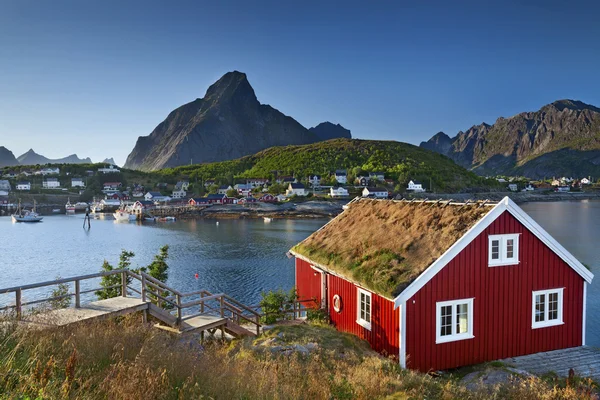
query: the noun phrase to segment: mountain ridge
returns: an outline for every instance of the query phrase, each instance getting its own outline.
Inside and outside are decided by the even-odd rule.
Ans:
[[[584,176],[600,174],[600,108],[576,100],[562,99],[543,106],[537,111],[522,112],[508,118],[500,117],[491,125],[485,123],[474,125],[466,131],[460,131],[452,138],[441,131],[427,141],[421,143],[420,147],[446,155],[460,165],[481,175],[524,175],[534,179],[552,176]]]
[[[225,74],[208,88],[204,97],[185,104],[175,109],[147,136],[140,136],[137,141],[125,164],[125,168],[147,170],[153,170],[181,165],[223,161],[239,158],[275,146],[308,144],[319,141],[319,137],[291,117],[286,115],[269,105],[260,103],[244,72],[234,71]]]

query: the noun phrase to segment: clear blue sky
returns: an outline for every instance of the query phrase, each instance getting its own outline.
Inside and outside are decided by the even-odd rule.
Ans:
[[[112,156],[121,165],[139,136],[147,135],[175,108],[205,94],[206,88],[228,70],[246,71],[260,101],[271,105],[309,127],[326,120],[343,124],[358,138],[391,139],[417,144],[441,130],[451,135],[482,122],[492,123],[499,117],[534,110],[557,99],[572,98],[600,106],[600,6],[596,3],[544,1],[526,3],[500,2],[491,6],[482,1],[471,2],[329,1],[158,1],[56,1],[0,0],[0,143],[19,155],[31,147],[50,158],[76,153],[97,160]]]

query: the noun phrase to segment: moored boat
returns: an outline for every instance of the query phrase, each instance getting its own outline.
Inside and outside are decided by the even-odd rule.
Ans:
[[[35,200],[34,205],[32,210],[21,209],[21,205],[19,200],[18,208],[16,213],[12,215],[12,222],[41,222],[43,218],[36,211]]]
[[[128,212],[124,210],[121,209],[116,211],[113,214],[115,220],[120,222],[127,221],[135,221],[137,220],[137,216]]]

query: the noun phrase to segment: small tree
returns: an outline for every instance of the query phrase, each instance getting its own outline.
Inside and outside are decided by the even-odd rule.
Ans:
[[[115,297],[121,295],[121,287],[112,287],[121,284],[121,275],[118,274],[103,276],[100,285],[103,288],[95,292],[96,296],[101,300]],[[135,255],[133,252],[122,250],[119,262],[118,269],[129,269],[131,264],[131,260]],[[102,271],[109,272],[114,270],[114,267],[105,259],[102,267]]]
[[[50,305],[52,309],[60,309],[69,307],[71,303],[71,297],[62,297],[60,296],[66,296],[69,292],[69,285],[66,283],[61,283],[57,285],[57,288],[52,291],[52,297],[58,297],[62,298],[55,299],[50,301]],[[62,278],[58,275],[55,280],[59,280]]]
[[[231,189],[226,192],[227,197],[232,198],[236,198],[238,197],[238,193],[237,190],[233,189]]]
[[[259,304],[262,310],[265,315],[262,318],[263,322],[267,324],[272,324],[281,320],[286,319],[287,313],[293,309],[293,304],[297,299],[297,293],[295,288],[292,288],[288,293],[280,289],[276,291],[261,292],[261,296],[262,298]]]
[[[160,248],[159,254],[155,255],[154,260],[145,269],[149,275],[158,280],[162,282],[166,282],[168,278],[168,265],[166,261],[168,255],[169,246],[165,245]]]

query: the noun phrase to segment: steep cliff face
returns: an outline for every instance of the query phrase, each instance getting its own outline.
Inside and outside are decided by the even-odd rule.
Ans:
[[[0,167],[11,166],[18,165],[19,163],[12,152],[5,147],[4,146],[0,146]]]
[[[351,131],[345,128],[339,124],[334,124],[330,122],[324,122],[314,127],[308,129],[316,135],[321,141],[333,139],[341,138],[352,139]]]
[[[260,104],[245,74],[235,71],[226,74],[209,88],[204,97],[184,105],[171,112],[163,122],[159,124],[149,136],[139,138],[133,150],[127,158],[125,168],[151,170],[188,164],[220,161],[238,158],[274,146],[311,143],[318,140],[317,136],[309,131],[296,121],[268,105]]]
[[[481,174],[521,174],[534,178],[556,175],[586,176],[592,174],[600,173],[600,109],[579,101],[567,100],[560,100],[545,106],[535,112],[525,112],[509,118],[500,118],[492,125],[482,124],[471,128],[465,132],[459,132],[453,139],[442,133],[438,133],[427,142],[422,142],[420,146],[446,155],[459,164]]]

